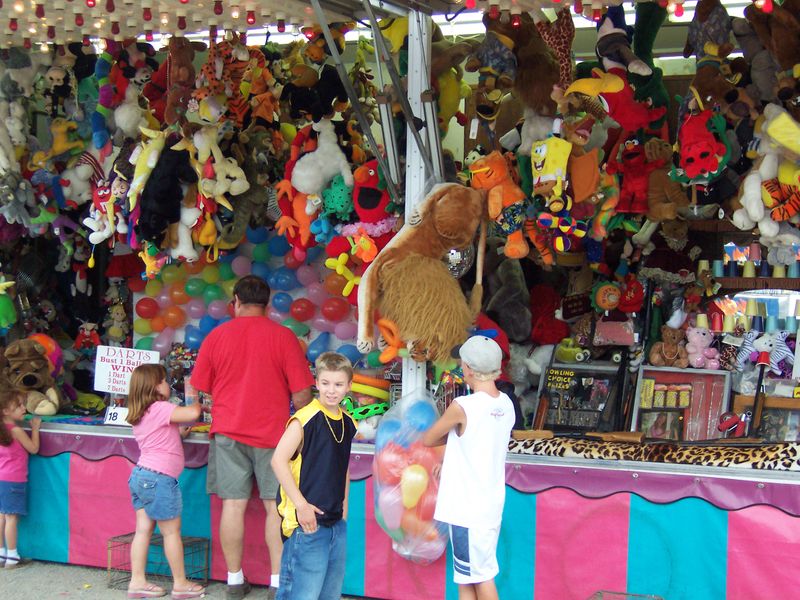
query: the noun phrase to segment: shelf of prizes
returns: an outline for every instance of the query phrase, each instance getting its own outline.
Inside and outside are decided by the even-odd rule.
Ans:
[[[796,470],[758,470],[759,455],[782,452],[795,456],[800,448],[795,444],[762,450],[747,463],[744,450],[714,449],[716,467],[670,463],[669,451],[652,449],[651,462],[639,462],[640,445],[557,439],[512,441],[506,467],[506,501],[498,548],[500,597],[516,598],[587,598],[596,590],[624,590],[678,599],[730,599],[781,598],[800,577],[800,567],[786,558],[800,551],[800,492]],[[21,521],[20,552],[35,559],[106,568],[107,560],[106,540],[134,529],[127,482],[138,454],[129,430],[113,426],[43,425],[41,452],[30,460],[29,516]],[[381,515],[376,493],[375,445],[356,443],[351,450],[347,566],[344,594],[379,598],[457,599],[449,550],[431,561],[429,556],[408,561],[402,535],[393,540],[383,529],[389,516]],[[224,581],[225,573],[218,536],[220,501],[205,494],[207,443],[204,435],[194,433],[185,441],[186,467],[179,480],[184,500],[183,535],[211,538],[211,578]],[[267,551],[263,539],[264,506],[253,497],[246,512],[244,568],[252,582],[266,584]]]

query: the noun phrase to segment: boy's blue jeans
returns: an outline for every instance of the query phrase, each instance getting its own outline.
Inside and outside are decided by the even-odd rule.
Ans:
[[[321,526],[313,534],[305,534],[299,526],[284,544],[281,563],[280,582],[276,600],[340,600],[345,573],[347,525],[343,519],[329,527]]]

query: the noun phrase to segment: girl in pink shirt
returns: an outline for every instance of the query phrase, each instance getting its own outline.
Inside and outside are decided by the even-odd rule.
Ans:
[[[150,541],[156,522],[163,537],[164,550],[173,576],[172,598],[177,600],[204,597],[205,588],[186,579],[181,531],[182,498],[177,479],[185,466],[180,425],[196,422],[201,414],[201,404],[179,407],[167,401],[170,389],[166,379],[166,370],[159,364],[144,364],[135,368],[131,376],[128,400],[128,421],[133,427],[133,433],[140,450],[140,458],[129,479],[129,486],[136,515],[136,530],[131,546],[131,577],[127,598],[148,598],[165,596],[167,592],[160,587],[147,581],[145,571]]]
[[[27,514],[26,506],[27,500],[28,453],[35,454],[39,451],[39,430],[41,419],[35,416],[31,421],[31,437],[16,423],[23,419],[26,413],[24,393],[14,390],[3,390],[0,394],[0,413],[3,422],[0,428],[0,566],[9,569],[18,568],[22,563],[17,548],[17,534],[18,518]]]

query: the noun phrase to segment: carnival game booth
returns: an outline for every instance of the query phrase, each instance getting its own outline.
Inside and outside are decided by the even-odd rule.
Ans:
[[[491,2],[452,4],[314,2],[276,7],[216,2],[103,3],[5,3],[0,13],[8,25],[0,86],[0,168],[3,278],[0,308],[8,384],[27,391],[29,412],[44,416],[41,453],[30,460],[30,515],[22,524],[21,552],[31,558],[107,567],[109,540],[134,530],[126,482],[138,455],[130,430],[110,425],[125,399],[114,370],[96,368],[121,348],[166,363],[176,400],[214,402],[191,392],[192,359],[207,333],[230,317],[228,301],[237,277],[255,273],[274,289],[268,315],[297,334],[311,363],[324,350],[342,351],[357,365],[358,378],[346,409],[359,419],[359,442],[352,449],[346,593],[377,598],[455,598],[447,536],[432,518],[441,453],[421,447],[417,438],[464,388],[451,350],[475,332],[494,336],[506,351],[505,390],[514,391],[521,412],[507,460],[507,499],[499,543],[501,598],[589,598],[624,593],[666,598],[786,598],[800,577],[788,560],[798,546],[796,352],[798,268],[796,62],[800,56],[799,12],[793,4],[637,3],[631,8],[594,3]],[[219,502],[205,493],[208,424],[199,424],[185,444],[184,535],[211,540],[210,577],[225,579],[218,537]],[[252,582],[266,583],[262,504],[254,499],[248,512],[245,569]],[[667,62],[656,60],[660,36],[680,32],[691,65],[685,76],[666,76]],[[480,36],[460,35],[446,20],[458,11],[480,27]],[[592,62],[573,63],[572,49]]]

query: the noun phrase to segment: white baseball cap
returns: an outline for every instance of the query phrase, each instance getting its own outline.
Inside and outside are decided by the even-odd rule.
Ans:
[[[493,373],[501,370],[502,366],[502,351],[499,345],[489,337],[478,335],[469,338],[459,349],[459,355],[462,361],[477,373]]]

